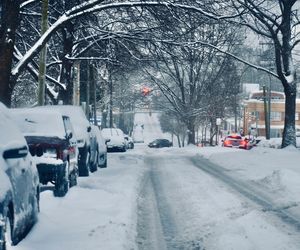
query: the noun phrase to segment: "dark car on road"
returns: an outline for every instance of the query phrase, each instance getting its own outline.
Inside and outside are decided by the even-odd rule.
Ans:
[[[0,249],[3,250],[10,249],[10,245],[16,245],[19,241],[23,239],[37,220],[39,208],[39,178],[35,163],[30,155],[26,141],[24,137],[5,111],[6,107],[0,103],[0,188]]]
[[[152,148],[156,148],[169,147],[173,146],[172,142],[171,142],[167,139],[157,139],[153,141],[148,144],[148,147]]]
[[[59,112],[50,110],[29,108],[27,109],[13,109],[11,115],[16,122],[27,141],[30,151],[36,162],[40,180],[40,183],[47,185],[49,182],[54,184],[54,195],[60,197],[64,196],[68,191],[69,187],[77,185],[78,168],[78,164],[77,160],[78,154],[77,144],[72,125],[71,125],[69,117],[63,115]]]

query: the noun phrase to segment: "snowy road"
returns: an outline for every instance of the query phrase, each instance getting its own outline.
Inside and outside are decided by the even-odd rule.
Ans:
[[[298,165],[293,163],[299,162],[299,152],[277,151],[266,149],[255,149],[248,151],[219,148],[173,148],[151,149],[145,144],[136,144],[135,149],[122,153],[109,153],[108,168],[99,170],[86,178],[80,178],[77,187],[72,188],[64,198],[55,198],[49,190],[41,193],[41,211],[38,222],[26,238],[12,250],[126,250],[159,250],[172,249],[195,250],[199,249],[214,250],[300,250],[300,235],[298,218],[300,213],[300,173]],[[144,113],[136,116],[137,124],[145,124],[144,137],[146,143],[158,137],[171,137],[160,132],[156,115]]]
[[[298,226],[300,222],[291,217],[287,218],[283,210],[272,213],[273,204],[257,193],[246,189],[247,185],[241,182],[235,181],[217,169],[212,170],[212,165],[206,165],[206,161],[196,158],[190,159],[183,156],[174,156],[171,150],[159,156],[147,156],[146,160],[148,168],[143,184],[143,188],[140,195],[140,210],[138,224],[138,239],[139,249],[228,249],[299,249],[299,243],[293,239],[296,235],[294,226]],[[285,221],[280,220],[277,216],[284,217]],[[210,174],[211,170],[219,174]]]

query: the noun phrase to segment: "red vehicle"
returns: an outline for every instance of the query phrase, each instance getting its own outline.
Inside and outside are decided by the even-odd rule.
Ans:
[[[248,138],[242,138],[242,136],[237,134],[232,134],[227,136],[226,136],[224,140],[223,141],[222,146],[227,147],[233,147],[238,148],[249,149],[253,146],[251,142]]]
[[[73,128],[68,116],[64,116],[59,112],[51,110],[41,109],[25,108],[23,109],[11,109],[11,115],[12,117],[25,137],[31,154],[36,163],[39,176],[40,183],[44,185],[50,183],[54,184],[54,195],[60,197],[65,196],[70,187],[77,185],[78,167],[78,150]]]

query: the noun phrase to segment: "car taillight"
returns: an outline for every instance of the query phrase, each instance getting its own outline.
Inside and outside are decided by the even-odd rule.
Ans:
[[[64,156],[64,153],[62,149],[60,148],[58,149],[57,150],[57,159],[59,159],[63,160]]]
[[[76,152],[76,148],[74,147],[69,147],[69,152],[71,153],[75,153]]]
[[[229,141],[224,141],[224,145],[229,145],[230,144]]]

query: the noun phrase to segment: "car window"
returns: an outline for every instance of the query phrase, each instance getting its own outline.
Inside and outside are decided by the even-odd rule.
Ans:
[[[63,121],[66,133],[68,131],[72,131],[70,132],[74,133],[74,130],[69,118],[70,117],[64,116],[63,117]]]
[[[242,137],[237,135],[231,135],[226,137],[229,139],[242,139]]]

